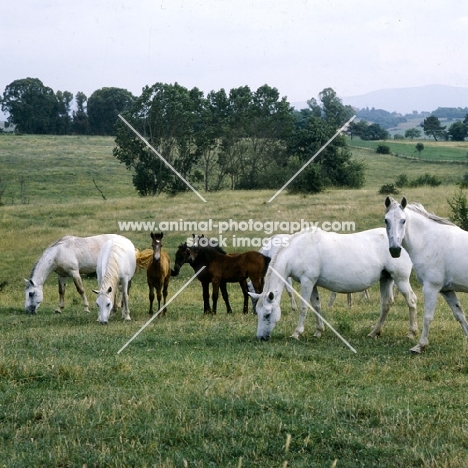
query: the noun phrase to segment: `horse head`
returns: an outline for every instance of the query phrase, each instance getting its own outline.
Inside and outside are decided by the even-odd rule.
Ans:
[[[43,299],[43,287],[39,286],[31,279],[24,279],[26,284],[25,291],[26,300],[25,301],[25,310],[27,313],[36,314],[39,307]]]
[[[407,205],[407,201],[404,196],[400,204],[394,200],[387,196],[385,200],[386,211],[385,220],[387,234],[389,242],[389,250],[392,257],[396,258],[400,257],[402,247],[402,243],[405,236],[406,226],[406,215],[404,210]]]
[[[265,341],[269,339],[276,324],[280,319],[281,315],[281,311],[279,303],[280,297],[271,291],[267,293],[264,292],[260,294],[249,292],[249,294],[253,299],[258,301],[257,302],[255,307],[258,319],[257,334],[257,338]]]
[[[92,290],[97,296],[96,303],[98,307],[98,320],[102,325],[107,325],[109,317],[114,305],[115,294],[113,294],[113,290],[111,286],[110,286],[107,291]]]
[[[188,257],[187,252],[188,247],[186,242],[179,244],[178,248],[175,255],[174,268],[171,272],[171,276],[177,276],[179,273],[180,269],[183,265],[189,261]]]
[[[153,257],[154,261],[158,261],[160,260],[162,244],[163,232],[159,232],[161,233],[151,233],[153,253]]]

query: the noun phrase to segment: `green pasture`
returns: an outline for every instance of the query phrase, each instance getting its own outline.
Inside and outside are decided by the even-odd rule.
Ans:
[[[153,320],[132,342],[128,342],[148,322],[148,290],[144,271],[136,272],[130,296],[131,322],[123,322],[116,314],[105,327],[98,324],[92,289],[98,285],[95,278],[83,279],[93,312],[86,314],[71,282],[68,286],[64,313],[54,314],[58,299],[56,274],[49,276],[44,289],[44,301],[35,316],[25,314],[23,282],[45,247],[65,234],[86,235],[119,231],[119,221],[263,221],[355,222],[356,231],[383,226],[383,197],[377,190],[405,172],[410,179],[429,172],[443,180],[441,186],[410,188],[400,194],[442,216],[451,215],[447,200],[459,190],[456,184],[468,170],[464,164],[433,164],[379,155],[364,149],[353,149],[354,157],[366,163],[366,184],[362,190],[331,190],[311,196],[281,194],[271,203],[267,203],[275,191],[203,193],[207,204],[190,192],[177,196],[139,197],[133,189],[130,172],[112,158],[112,138],[0,136],[0,182],[4,188],[0,212],[0,467],[305,467],[460,467],[468,465],[468,405],[466,397],[468,362],[465,337],[446,304],[440,299],[431,329],[429,349],[420,357],[408,353],[414,342],[407,338],[408,312],[402,297],[398,294],[380,339],[366,338],[379,314],[378,284],[370,290],[370,302],[355,293],[352,309],[347,308],[345,295],[339,295],[333,308],[327,307],[329,291],[321,290],[323,316],[357,351],[356,355],[328,328],[320,339],[314,338],[315,319],[309,315],[302,339],[291,339],[298,315],[291,312],[287,295],[283,299],[283,315],[268,343],[256,341],[256,315],[241,313],[242,299],[239,285],[228,285],[234,313],[227,316],[221,299],[216,316],[204,316],[200,284],[195,280],[169,305],[167,318]],[[173,260],[176,246],[193,232],[165,231],[164,247]],[[179,277],[170,280],[170,298],[193,276],[190,267],[184,266]],[[148,231],[123,232],[141,250],[151,245]],[[234,235],[254,238],[267,235],[250,230],[227,232],[227,251],[248,249],[232,246]],[[420,286],[413,277],[413,286],[419,300],[418,323],[422,329],[423,300]],[[460,293],[461,304],[468,309],[467,297]]]
[[[391,152],[395,155],[412,158],[421,159],[427,162],[433,162],[437,163],[444,162],[464,162],[468,165],[468,142],[451,142],[428,140],[413,140],[395,141],[389,140],[381,141],[368,141],[357,138],[348,139],[349,146],[374,150],[380,145],[385,145],[389,147]],[[425,147],[419,154],[416,149],[416,145],[421,142]]]

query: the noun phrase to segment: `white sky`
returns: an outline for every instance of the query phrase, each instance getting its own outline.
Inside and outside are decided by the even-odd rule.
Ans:
[[[106,86],[124,88],[138,96],[145,85],[176,82],[188,88],[197,87],[206,93],[223,88],[228,92],[232,88],[247,85],[253,90],[264,84],[274,87],[291,102],[302,101],[315,97],[326,87],[332,87],[340,97],[356,95],[379,89],[438,84],[468,87],[468,2],[456,0],[188,0],[15,0],[1,3],[2,19],[0,57],[0,93],[14,80],[29,77],[37,78],[55,91],[84,92],[88,97],[96,90]]]

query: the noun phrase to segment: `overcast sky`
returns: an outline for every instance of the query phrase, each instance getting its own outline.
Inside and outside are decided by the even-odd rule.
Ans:
[[[373,90],[436,84],[468,87],[468,2],[457,0],[353,0],[18,0],[2,2],[2,32],[0,80],[0,93],[14,80],[29,77],[37,78],[55,91],[83,92],[88,96],[101,87],[120,87],[140,96],[143,87],[157,82],[178,83],[188,88],[197,87],[206,93],[223,88],[228,92],[232,88],[247,85],[253,90],[264,84],[274,87],[291,102],[302,101],[315,97],[326,87],[332,87],[340,97],[362,94]]]

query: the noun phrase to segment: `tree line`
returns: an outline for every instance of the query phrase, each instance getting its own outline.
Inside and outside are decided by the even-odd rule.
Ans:
[[[308,108],[296,111],[276,89],[265,84],[256,90],[243,86],[229,90],[210,91],[206,96],[198,88],[188,89],[178,84],[157,83],[143,88],[141,96],[136,97],[126,90],[118,88],[103,88],[96,91],[88,98],[81,91],[75,95],[76,109],[70,110],[74,95],[67,91],[53,91],[35,77],[13,81],[6,88],[1,101],[3,111],[9,113],[9,120],[21,133],[84,134],[115,135],[114,156],[131,171],[135,188],[141,196],[154,195],[162,192],[175,193],[188,189],[175,173],[117,117],[121,113],[174,168],[194,185],[205,190],[277,188],[300,169],[304,164],[355,113],[350,106],[344,106],[332,88],[326,88],[315,98],[308,100]],[[364,183],[364,164],[352,160],[344,136],[335,139],[317,159],[290,184],[289,189],[295,192],[318,192],[329,186],[351,187],[360,188]]]

